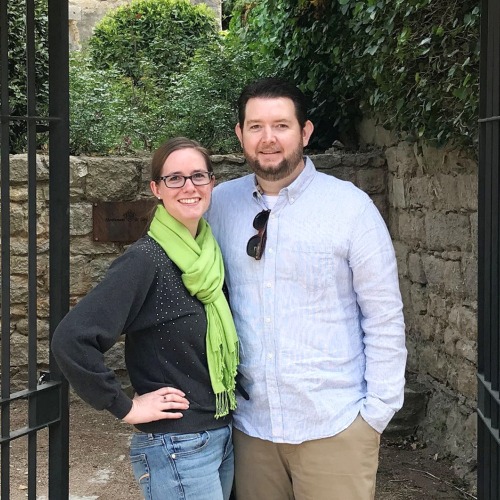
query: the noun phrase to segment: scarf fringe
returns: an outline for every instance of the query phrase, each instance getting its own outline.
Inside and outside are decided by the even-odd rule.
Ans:
[[[216,409],[215,418],[217,419],[222,417],[228,414],[230,410],[236,409],[236,400],[235,396],[234,391],[226,391],[216,395]]]

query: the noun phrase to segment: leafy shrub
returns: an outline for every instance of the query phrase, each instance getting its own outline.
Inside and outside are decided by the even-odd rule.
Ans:
[[[140,80],[138,85],[134,85],[131,80],[113,69],[101,70],[95,69],[86,53],[73,53],[70,60],[70,149],[72,154],[124,154],[139,151],[150,151],[158,141],[158,135],[164,127],[164,112],[162,108],[164,101],[155,81],[145,77]]]
[[[24,0],[9,0],[7,4],[8,26],[8,65],[7,69],[9,82],[9,114],[16,116],[25,116],[27,112],[27,98],[26,41],[26,8]],[[47,12],[48,6],[46,0],[35,1],[35,67],[34,86],[37,109],[36,114],[41,115],[46,113],[48,105],[48,16]],[[22,121],[17,121],[12,123],[10,130],[10,153],[16,153],[24,151],[26,147],[27,133],[26,123]]]
[[[225,153],[240,150],[239,143],[234,132],[234,127],[237,121],[236,101],[244,85],[261,76],[272,75],[272,68],[263,61],[254,64],[254,54],[240,44],[238,39],[228,36],[212,43],[211,45],[197,51],[186,71],[174,78],[170,87],[165,90],[165,111],[166,115],[165,134],[169,136],[182,135],[194,138],[216,153]]]
[[[196,49],[207,44],[216,36],[218,27],[212,11],[204,4],[194,6],[187,0],[133,0],[131,4],[124,5],[108,13],[97,25],[89,42],[89,49],[96,68],[103,69],[114,68],[137,83],[146,74],[152,75],[152,68],[157,78],[164,79],[179,71],[186,62],[194,53]]]

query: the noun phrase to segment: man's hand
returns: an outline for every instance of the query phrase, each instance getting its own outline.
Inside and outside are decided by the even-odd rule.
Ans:
[[[141,395],[135,395],[132,401],[133,406],[129,413],[123,419],[124,422],[131,424],[137,424],[150,422],[165,419],[178,419],[183,417],[182,412],[174,412],[171,410],[185,410],[189,408],[189,402],[184,396],[186,395],[181,391],[171,387],[165,387],[152,392]]]

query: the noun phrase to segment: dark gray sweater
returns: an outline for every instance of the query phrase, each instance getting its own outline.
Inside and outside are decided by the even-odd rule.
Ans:
[[[103,280],[65,316],[54,333],[51,346],[59,366],[79,396],[96,409],[105,409],[121,420],[130,410],[133,404],[122,388],[113,371],[105,366],[103,354],[115,344],[121,335],[125,334],[125,351],[126,365],[132,385],[139,395],[167,386],[175,387],[183,391],[190,402],[190,407],[181,419],[159,421],[135,425],[142,432],[160,433],[173,432],[186,433],[221,427],[230,422],[230,417],[215,419],[215,397],[211,388],[206,355],[206,319],[204,305],[189,294],[182,282],[180,270],[168,257],[156,241],[146,236],[128,248],[126,252],[113,262]]]

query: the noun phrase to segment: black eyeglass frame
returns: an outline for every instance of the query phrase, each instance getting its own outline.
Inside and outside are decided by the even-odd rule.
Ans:
[[[270,210],[266,209],[258,213],[255,217],[253,222],[253,226],[258,232],[257,234],[252,236],[248,241],[246,250],[248,256],[252,257],[256,260],[260,260],[264,252],[265,247],[267,239],[267,226],[270,214]]]
[[[194,186],[199,186],[208,185],[214,177],[214,173],[207,171],[203,171],[201,172],[196,172],[190,176],[186,176],[178,174],[173,174],[159,177],[157,182],[163,181],[165,186],[170,189],[176,189],[184,187],[187,180],[190,179]],[[171,186],[167,185],[167,180],[172,177],[180,177],[184,179],[183,185],[175,186]],[[193,180],[194,176],[198,175],[201,174],[208,175],[206,182],[200,183],[197,180],[196,182]]]

